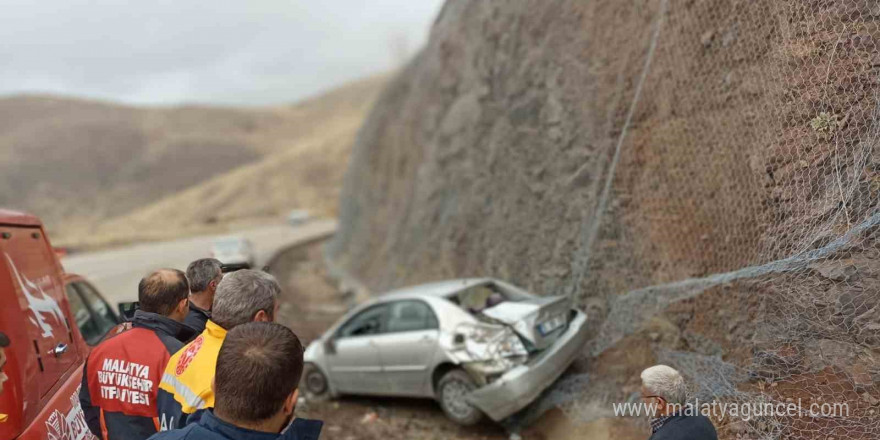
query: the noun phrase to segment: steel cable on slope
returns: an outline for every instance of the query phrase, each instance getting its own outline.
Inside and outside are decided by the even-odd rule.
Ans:
[[[621,155],[622,146],[625,140],[642,93],[645,81],[648,75],[665,20],[669,0],[662,0],[654,27],[645,62],[640,75],[632,102],[629,107],[625,122],[615,147],[614,155],[606,173],[606,177],[594,216],[585,220],[583,227],[587,229],[587,233],[574,257],[575,264],[579,265],[575,273],[576,278],[572,288],[569,293],[576,302],[582,291],[582,284],[585,274],[588,269],[590,257],[590,251],[600,228],[608,203],[608,199],[615,174]],[[579,174],[582,170],[578,170],[575,175]]]

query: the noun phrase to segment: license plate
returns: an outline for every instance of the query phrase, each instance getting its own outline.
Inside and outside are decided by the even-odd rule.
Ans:
[[[557,316],[546,321],[538,325],[538,329],[542,336],[544,336],[558,329],[564,325],[564,318],[560,316]]]

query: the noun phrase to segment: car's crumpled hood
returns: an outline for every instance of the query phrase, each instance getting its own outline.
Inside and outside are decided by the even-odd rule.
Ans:
[[[506,301],[482,311],[483,315],[496,321],[510,326],[522,337],[527,340],[538,350],[544,349],[554,341],[566,323],[570,307],[570,300],[565,296],[555,296],[553,297],[538,297],[525,301]],[[544,332],[538,327],[542,325],[553,330]]]

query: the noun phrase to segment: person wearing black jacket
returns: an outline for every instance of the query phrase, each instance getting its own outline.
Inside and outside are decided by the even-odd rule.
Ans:
[[[223,277],[220,260],[210,258],[205,258],[193,261],[187,268],[186,275],[190,286],[189,305],[190,309],[184,323],[195,329],[198,334],[205,330],[207,321],[211,316],[212,303],[217,286]]]
[[[678,371],[666,365],[657,365],[644,370],[641,374],[642,383],[641,396],[653,417],[650,421],[652,432],[649,440],[717,440],[717,433],[711,421],[705,416],[686,410],[687,394],[687,387],[684,379]]]
[[[317,440],[322,432],[323,421],[295,418],[294,410],[299,396],[298,387],[303,371],[303,348],[297,336],[285,326],[269,322],[251,322],[234,327],[229,331],[219,351],[213,385],[215,404],[213,408],[205,410],[197,422],[193,422],[180,429],[162,432],[153,436],[149,440]]]
[[[170,357],[197,333],[183,323],[188,311],[189,286],[184,272],[173,269],[161,269],[149,274],[140,281],[138,289],[140,308],[135,313],[131,328],[115,335],[104,341],[91,351],[84,367],[83,381],[79,397],[89,429],[93,434],[105,440],[143,440],[157,432],[161,426],[158,416],[156,401],[161,376]]]

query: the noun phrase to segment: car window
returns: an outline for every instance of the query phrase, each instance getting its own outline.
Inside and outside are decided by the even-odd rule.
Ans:
[[[92,311],[99,332],[103,335],[117,325],[117,319],[107,302],[88,284],[79,282],[75,286],[81,293],[83,298]]]
[[[70,306],[70,310],[79,329],[81,334],[88,344],[92,345],[99,341],[105,332],[101,332],[99,327],[87,306],[86,306],[79,293],[71,284],[66,285],[66,292]]]
[[[387,305],[379,305],[367,309],[356,315],[340,328],[337,337],[341,338],[381,334],[384,330],[385,315],[388,309]]]
[[[387,328],[389,332],[402,332],[435,329],[439,327],[435,314],[427,304],[421,301],[400,301],[391,304],[388,316]]]

